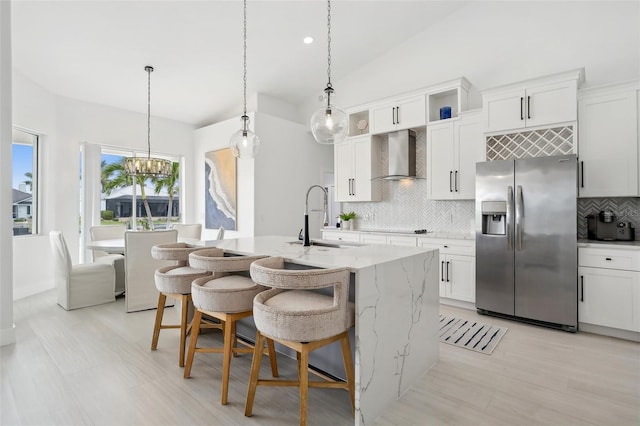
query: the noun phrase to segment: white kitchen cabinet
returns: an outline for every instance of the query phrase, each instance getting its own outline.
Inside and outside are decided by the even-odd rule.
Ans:
[[[387,244],[387,238],[385,235],[377,234],[373,234],[363,233],[361,234],[360,235],[360,242],[366,244],[379,244],[383,245]]]
[[[579,132],[578,147],[580,172],[579,181],[579,197],[615,197],[640,195],[638,153],[638,124],[639,120],[638,97],[640,82],[629,83],[579,91],[578,106],[578,120]]]
[[[378,170],[380,166],[380,144],[378,138],[366,135],[349,138],[341,143],[334,146],[335,201],[342,202],[367,201],[379,201],[381,197],[381,189],[380,182],[371,178],[379,175]]]
[[[438,249],[440,254],[440,298],[451,299],[467,302],[475,303],[475,242],[471,240],[439,239],[427,237],[418,237],[418,247]]]
[[[576,104],[578,83],[584,80],[583,69],[532,80],[522,82],[487,90],[483,94],[484,127],[485,133],[501,133],[524,129],[547,127],[562,123],[575,122],[577,118],[577,111]]]
[[[403,246],[416,247],[416,237],[399,235],[386,235],[387,244],[390,245]]]
[[[467,113],[460,113],[460,119],[431,124],[427,128],[427,162],[428,167],[427,192],[427,198],[440,200],[461,199],[475,199],[475,163],[485,160],[484,139],[482,128],[480,110]]]
[[[402,99],[400,99],[374,106],[371,109],[372,122],[371,123],[371,133],[376,134],[424,126],[426,125],[426,106],[425,95],[420,95]]]
[[[578,252],[579,267],[578,272],[578,321],[582,323],[636,332],[640,332],[640,250],[632,248],[627,249],[613,246],[603,245],[596,248],[579,247]]]
[[[332,231],[322,230],[323,239],[330,240],[349,242],[360,242],[360,234],[356,232],[335,231],[331,230]]]

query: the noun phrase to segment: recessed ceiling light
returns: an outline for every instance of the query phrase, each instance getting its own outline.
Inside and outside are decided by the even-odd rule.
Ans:
[[[305,36],[307,37],[304,37],[303,41],[305,44],[309,44],[313,43],[314,40],[313,37],[309,36]]]

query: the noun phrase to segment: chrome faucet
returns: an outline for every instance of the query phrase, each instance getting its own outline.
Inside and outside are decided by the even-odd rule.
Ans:
[[[310,246],[309,233],[309,217],[308,200],[309,194],[313,188],[319,188],[323,191],[324,195],[324,202],[323,206],[324,216],[323,220],[324,226],[328,226],[328,194],[327,189],[319,185],[312,185],[308,190],[306,194],[305,206],[304,217],[304,241],[303,246]]]

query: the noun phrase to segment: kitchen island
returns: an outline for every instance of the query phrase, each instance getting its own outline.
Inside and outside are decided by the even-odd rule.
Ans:
[[[331,241],[317,241],[329,246],[315,245],[304,247],[295,238],[278,236],[261,237],[206,241],[197,244],[222,248],[228,253],[238,255],[257,255],[282,256],[291,267],[314,267],[321,268],[348,267],[351,271],[351,280],[355,289],[354,298],[356,309],[355,338],[355,385],[356,425],[372,424],[390,402],[399,398],[437,361],[439,354],[438,344],[439,316],[438,251],[418,248],[371,245],[337,244]]]

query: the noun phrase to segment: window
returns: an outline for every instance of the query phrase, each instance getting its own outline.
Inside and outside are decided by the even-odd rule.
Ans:
[[[38,234],[38,167],[39,139],[38,135],[14,128],[13,132],[12,153],[12,200],[13,232],[14,236],[33,234]]]

